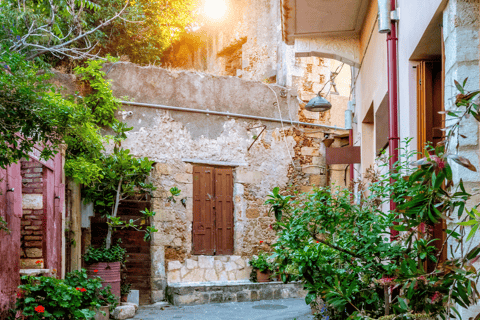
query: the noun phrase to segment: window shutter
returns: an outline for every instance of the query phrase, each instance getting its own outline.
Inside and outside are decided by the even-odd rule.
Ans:
[[[212,255],[214,254],[214,239],[214,209],[215,205],[214,174],[214,167],[208,167],[194,166],[193,175],[193,229],[193,254]]]
[[[216,228],[215,232],[216,244],[216,253],[219,255],[232,255],[234,246],[233,242],[234,238],[233,198],[233,173],[231,168],[215,168],[215,181],[216,203],[215,211],[216,213]]]

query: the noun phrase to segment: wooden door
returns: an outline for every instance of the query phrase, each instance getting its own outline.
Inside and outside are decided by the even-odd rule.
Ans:
[[[443,139],[443,133],[440,129],[444,127],[444,115],[439,113],[444,110],[444,77],[443,73],[444,63],[441,61],[421,61],[417,67],[417,151],[422,152],[417,158],[423,158],[427,143],[434,147]],[[441,262],[446,260],[446,248],[442,248],[445,240],[446,221],[442,220],[430,227],[430,238],[437,239],[434,244],[438,250],[443,250],[439,257]],[[436,263],[430,262],[425,266],[428,271],[432,271]]]
[[[234,227],[233,210],[233,174],[231,168],[215,169],[215,197],[216,201],[215,210],[215,234],[216,254],[221,255],[233,255],[233,237],[234,239],[233,231]]]
[[[214,177],[215,168],[209,167],[195,166],[193,172],[193,231],[193,254],[209,255],[213,255],[215,250],[214,221],[215,200]]]
[[[195,166],[193,172],[193,198],[194,202],[193,209],[193,254],[204,255],[229,255],[233,254],[234,243],[233,192],[233,172],[232,168],[217,168],[205,166]]]

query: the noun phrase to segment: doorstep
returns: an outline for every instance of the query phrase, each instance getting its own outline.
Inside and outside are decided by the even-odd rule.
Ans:
[[[169,283],[166,290],[166,296],[168,301],[175,306],[182,306],[215,303],[256,301],[263,300],[272,300],[292,298],[304,298],[306,295],[301,282],[293,282],[285,284],[282,282],[277,281],[262,283],[254,283],[247,280],[245,281],[205,282],[193,283]]]

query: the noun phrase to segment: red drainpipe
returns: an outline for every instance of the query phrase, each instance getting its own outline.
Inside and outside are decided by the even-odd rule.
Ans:
[[[399,148],[398,119],[398,100],[397,55],[397,41],[398,43],[396,20],[391,20],[391,31],[387,37],[388,67],[388,81],[389,103],[389,155],[390,153],[389,167],[390,171],[394,170],[394,164],[398,161],[399,155],[398,146]],[[391,198],[390,203],[390,211],[396,211],[396,204]],[[391,229],[391,240],[394,240],[398,235],[398,231]],[[391,0],[391,11],[396,10],[396,0]],[[391,183],[393,183],[394,179],[391,179]]]
[[[350,180],[350,184],[352,184],[354,180],[354,164],[350,164],[349,171]],[[350,129],[349,132],[349,145],[352,146],[354,145],[353,136],[353,129]],[[353,194],[352,197],[353,199]],[[348,185],[347,186],[348,188]]]

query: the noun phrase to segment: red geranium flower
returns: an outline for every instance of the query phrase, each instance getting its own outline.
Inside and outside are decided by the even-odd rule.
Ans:
[[[99,271],[96,269],[92,271],[95,273],[97,273]]]
[[[81,288],[80,290],[81,292],[85,292],[88,291],[84,288]]]
[[[260,244],[264,243],[262,242],[264,241],[260,241]]]
[[[78,287],[76,287],[76,289],[77,291],[82,290]]]
[[[317,245],[319,242],[320,241],[316,241]]]
[[[39,313],[43,313],[45,310],[45,308],[43,306],[39,305],[34,309],[34,310]]]
[[[38,260],[34,263],[39,264],[43,263],[42,262],[41,260]]]

